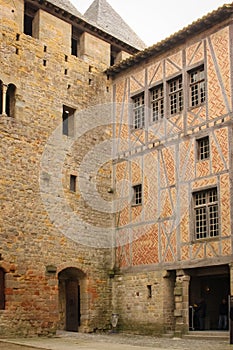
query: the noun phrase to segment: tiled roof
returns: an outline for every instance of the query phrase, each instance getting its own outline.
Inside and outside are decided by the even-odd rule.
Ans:
[[[216,10],[207,14],[207,15],[196,21],[165,39],[150,47],[143,50],[113,66],[109,68],[106,72],[110,75],[114,75],[147,59],[151,57],[156,57],[178,45],[184,43],[190,38],[219,23],[227,19],[232,16],[233,12],[233,3],[229,3],[231,4],[226,4],[220,7]]]
[[[84,16],[86,19],[101,28],[108,33],[117,38],[127,43],[132,46],[137,48],[141,50],[147,46],[145,44],[136,34],[124,21],[114,9],[110,6],[106,0],[94,0],[94,1],[85,13]]]

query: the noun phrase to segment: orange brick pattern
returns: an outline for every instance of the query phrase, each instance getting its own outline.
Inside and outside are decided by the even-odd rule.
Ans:
[[[204,58],[204,45],[203,41],[197,42],[199,43],[194,44],[187,48],[186,53],[186,57],[187,65],[190,66],[199,62],[203,60]]]
[[[208,68],[208,80],[211,81],[211,84],[208,84],[208,95],[209,119],[213,119],[217,116],[223,115],[227,113],[227,110],[224,102],[224,98],[222,94],[220,83],[217,74],[214,63],[214,59],[211,54],[211,50],[208,44],[207,50]],[[225,50],[228,48],[223,46],[222,47],[222,49]],[[222,43],[218,44],[222,45]]]
[[[227,174],[223,175],[221,175],[220,180],[220,194],[221,212],[221,216],[220,214],[221,222],[221,232],[223,236],[229,236],[231,232],[230,231],[231,224],[230,215],[230,200],[229,202],[230,194],[230,187],[229,178]]]
[[[159,261],[158,256],[158,230],[157,225],[153,225],[153,227],[148,229],[148,230],[137,239],[134,240],[132,244],[133,261],[133,265],[151,264],[160,262]]]
[[[135,159],[143,159],[142,164],[137,160],[137,166],[133,164],[131,170],[131,179],[134,184],[144,181],[144,207],[128,207],[129,210],[124,209],[121,219],[122,227],[121,234],[135,238],[125,246],[121,248],[122,254],[121,258],[122,264],[143,265],[157,262],[162,263],[176,262],[178,258],[184,260],[210,259],[232,253],[228,238],[230,234],[229,229],[230,225],[229,184],[228,174],[223,175],[222,172],[227,172],[229,167],[229,149],[228,127],[222,127],[211,120],[227,113],[226,98],[229,102],[230,94],[229,76],[228,28],[217,32],[207,39],[201,40],[185,49],[186,67],[182,67],[182,51],[154,63],[146,68],[144,67],[130,77],[130,95],[142,89],[147,75],[149,86],[153,86],[162,81],[165,75],[166,79],[175,74],[179,74],[183,68],[188,69],[203,62],[207,57],[207,93],[208,101],[203,105],[190,109],[183,113],[175,115],[158,123],[151,124],[148,135],[143,129],[129,132],[130,150],[134,151],[136,147],[147,147],[146,141],[153,142],[150,153],[140,154]],[[220,193],[219,207],[221,220],[220,227],[223,240],[206,242],[202,241],[193,243],[193,228],[189,221],[192,216],[192,191],[202,189],[211,186],[218,186]],[[208,126],[214,127],[209,130],[211,155],[210,160],[197,161],[196,138],[202,135],[201,130],[207,130]],[[176,138],[177,134],[181,135],[178,145],[170,147],[156,148],[158,141],[162,141],[165,137]],[[144,220],[154,223],[156,229],[148,229],[146,222],[137,229],[131,224],[141,224]],[[188,136],[182,139],[185,122],[188,129]],[[125,139],[129,130],[122,128],[121,135]],[[130,228],[123,228],[126,223],[130,224]],[[121,83],[121,90],[127,87]],[[221,84],[225,85],[222,92]],[[175,154],[179,148],[179,155]],[[207,50],[205,54],[204,50],[205,46]],[[163,71],[165,61],[165,73]]]
[[[229,167],[229,141],[228,132],[227,128],[221,128],[215,131],[215,135],[218,145],[218,149],[220,150],[221,154],[221,156],[225,165],[225,169],[228,169]]]
[[[154,83],[163,79],[163,67],[162,62],[159,62],[158,64],[150,66],[148,70],[148,82],[149,86],[153,85]]]
[[[183,53],[179,52],[174,55],[173,55],[167,59],[166,60],[165,64],[166,68],[166,77],[168,77],[174,74],[181,72],[182,68],[182,54]]]
[[[143,70],[142,72],[136,73],[131,76],[130,81],[130,87],[131,93],[133,93],[143,88],[144,88],[145,84],[145,76]]]
[[[230,84],[230,62],[229,51],[228,49],[230,44],[229,41],[229,29],[230,28],[226,27],[215,34],[211,36],[211,39],[212,43],[217,59],[218,66],[224,86],[224,91],[226,94],[226,99],[228,100],[228,104],[230,104],[231,89]]]

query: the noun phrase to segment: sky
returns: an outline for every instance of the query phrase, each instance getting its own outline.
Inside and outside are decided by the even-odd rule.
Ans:
[[[162,40],[196,20],[226,3],[231,3],[231,0],[107,0],[112,7],[146,44],[148,46],[152,45]],[[94,0],[69,0],[74,4],[78,11],[83,14]]]

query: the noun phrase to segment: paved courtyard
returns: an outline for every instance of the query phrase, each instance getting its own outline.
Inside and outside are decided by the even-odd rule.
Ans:
[[[118,334],[85,334],[64,332],[52,338],[39,338],[17,339],[0,340],[0,350],[33,350],[37,349],[56,350],[149,350],[149,348],[153,348],[153,350],[222,350],[233,349],[233,345],[230,345],[228,340],[217,340],[213,339],[207,340],[193,339],[165,338],[161,338],[145,336]]]

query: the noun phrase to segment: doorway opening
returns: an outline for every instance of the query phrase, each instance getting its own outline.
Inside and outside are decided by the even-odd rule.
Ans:
[[[78,332],[82,324],[82,320],[86,316],[82,313],[87,309],[85,306],[86,299],[85,298],[85,276],[84,272],[74,267],[70,267],[65,269],[60,272],[58,276],[59,280],[59,306],[60,324],[60,328],[67,331]]]
[[[227,300],[230,293],[230,280],[229,265],[222,265],[220,266],[208,267],[193,269],[186,272],[190,275],[189,298],[189,303],[190,307],[189,311],[189,326],[190,330],[199,330],[195,320],[195,308],[192,307],[198,304],[200,300],[204,300],[206,307],[204,321],[204,330],[218,330],[219,308],[220,304],[223,298]]]

